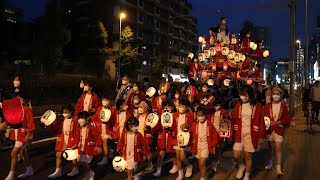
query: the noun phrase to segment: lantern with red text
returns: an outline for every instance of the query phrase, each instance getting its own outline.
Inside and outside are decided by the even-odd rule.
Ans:
[[[215,48],[216,52],[218,52],[222,51],[222,46],[219,42],[218,44],[216,44]]]
[[[224,71],[228,71],[228,62],[224,62],[223,65],[223,69]]]
[[[24,118],[23,106],[21,102],[21,98],[16,97],[16,98],[9,99],[2,102],[2,110],[4,118],[9,125],[15,129],[22,127],[22,123]]]
[[[211,56],[215,56],[216,55],[216,51],[214,47],[210,47],[209,49],[210,53]]]
[[[226,55],[224,56],[228,55],[229,49],[228,47],[223,47],[221,53],[222,51],[222,55]]]

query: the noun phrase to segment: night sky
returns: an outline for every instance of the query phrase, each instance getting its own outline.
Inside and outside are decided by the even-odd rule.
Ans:
[[[271,58],[275,60],[281,58],[289,58],[289,9],[287,4],[290,0],[188,0],[193,6],[193,14],[198,18],[198,29],[200,35],[207,35],[209,27],[219,23],[220,17],[225,16],[228,18],[227,22],[230,29],[228,30],[237,32],[241,29],[243,21],[248,20],[252,21],[254,25],[265,26],[270,26],[272,29],[272,45]],[[24,11],[26,20],[30,21],[34,18],[43,14],[45,8],[46,0],[9,0],[9,2],[12,6],[22,8]],[[305,0],[297,0],[297,39],[303,40],[302,45],[304,44],[305,22]],[[316,30],[316,16],[320,16],[320,12],[315,11],[320,8],[320,0],[309,0],[309,31],[312,33],[318,33],[320,36],[320,30]],[[267,10],[256,9],[248,10],[248,7],[265,6],[270,7],[270,4],[276,4],[280,4],[280,6],[273,7],[274,10],[267,9]],[[218,14],[214,13],[218,10],[222,10],[222,13]]]

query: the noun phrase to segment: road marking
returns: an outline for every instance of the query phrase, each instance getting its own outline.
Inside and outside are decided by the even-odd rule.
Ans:
[[[49,141],[55,140],[58,138],[56,137],[50,137],[52,138],[48,138],[35,141],[31,142],[31,144],[36,144]],[[1,148],[1,150],[5,150],[13,148],[13,145],[9,145],[11,146],[6,146]]]

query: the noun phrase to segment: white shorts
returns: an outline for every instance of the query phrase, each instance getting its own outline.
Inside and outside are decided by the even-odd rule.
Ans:
[[[198,159],[203,158],[208,158],[209,157],[209,153],[208,148],[207,148],[200,150],[198,148],[198,151],[196,155],[197,160]]]
[[[273,131],[269,136],[268,134],[267,140],[269,141],[273,141],[282,143],[283,141],[283,136],[279,135],[275,132]]]
[[[94,156],[91,156],[87,155],[82,152],[81,151],[77,161],[80,163],[81,162],[83,162],[90,163],[93,157]]]
[[[234,147],[233,145],[233,150],[237,151],[241,151],[244,150],[246,152],[251,152],[251,153],[255,152],[255,149],[252,143],[251,134],[249,134],[243,137],[241,142],[235,142]]]
[[[104,139],[111,139],[111,135],[107,134],[101,134],[101,138]]]
[[[23,150],[23,147],[24,143],[19,141],[15,141],[15,143],[14,147],[22,148]]]
[[[135,170],[137,167],[137,162],[127,162],[127,169],[130,170]]]

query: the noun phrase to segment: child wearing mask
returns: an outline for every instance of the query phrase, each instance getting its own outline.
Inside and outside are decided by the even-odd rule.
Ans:
[[[95,114],[96,122],[98,122],[98,127],[100,131],[103,144],[104,155],[103,159],[99,162],[96,164],[102,166],[107,164],[108,162],[107,156],[108,154],[108,140],[113,138],[111,137],[112,133],[112,126],[113,128],[115,122],[114,121],[116,114],[115,110],[114,110],[110,104],[110,101],[108,97],[106,96],[105,95],[102,99],[102,106],[100,106],[97,110]],[[107,116],[106,112],[110,112],[109,117],[105,117]]]
[[[207,85],[206,83],[202,85],[201,88],[202,91],[199,94],[198,92],[197,98],[200,102],[200,104],[206,108],[209,112],[209,114],[211,110],[212,112],[213,107],[213,103],[215,99],[213,95],[209,90],[209,88],[208,83]]]
[[[133,103],[134,97],[135,95],[139,95],[141,100],[145,101],[146,100],[146,96],[144,92],[140,91],[139,83],[134,83],[133,86],[132,91],[128,98],[127,104],[130,108],[133,104],[134,106],[134,101]]]
[[[79,151],[78,163],[80,163],[83,165],[85,174],[85,178],[83,179],[93,180],[95,172],[91,169],[90,164],[93,157],[93,156],[97,155],[102,151],[101,147],[103,143],[100,135],[98,130],[95,125],[91,122],[89,113],[85,111],[83,111],[79,113],[77,118],[79,126],[77,126],[76,130],[76,134],[74,140],[74,147],[78,147]]]
[[[137,117],[139,115],[138,111],[139,105],[142,100],[141,101],[141,96],[139,94],[135,94],[132,99],[133,103],[129,106],[129,112],[135,117]]]
[[[17,164],[18,155],[22,150],[23,159],[24,164],[26,168],[26,172],[18,176],[18,178],[25,178],[33,175],[33,169],[30,163],[29,157],[26,148],[27,143],[32,141],[33,137],[33,132],[35,131],[35,127],[33,115],[32,111],[28,106],[23,97],[20,97],[22,102],[23,108],[24,117],[22,122],[23,126],[17,129],[12,129],[10,130],[10,134],[9,136],[11,140],[15,141],[15,143],[11,153],[11,163],[10,172],[6,178],[5,180],[14,180],[16,166]]]
[[[191,127],[190,132],[192,141],[191,146],[191,152],[196,154],[196,159],[197,157],[200,171],[200,180],[204,180],[206,176],[206,161],[208,158],[210,153],[211,154],[215,154],[215,151],[219,141],[219,136],[217,132],[212,123],[208,122],[207,119],[207,112],[205,108],[200,107],[197,111],[196,117],[198,122],[194,122]]]
[[[76,119],[73,118],[73,112],[74,110],[72,105],[71,104],[67,104],[63,106],[62,110],[63,116],[63,120],[58,120],[54,122],[50,130],[56,133],[57,134],[56,147],[55,146],[56,154],[56,168],[55,172],[48,176],[48,178],[57,178],[62,176],[62,157],[63,151],[74,146],[73,141],[75,134],[77,123]],[[78,174],[79,174],[78,168],[76,159],[72,161],[73,167],[73,168],[71,172],[67,174],[67,176],[72,177]]]
[[[137,165],[138,162],[143,161],[146,157],[144,156],[148,154],[148,148],[141,133],[137,130],[139,130],[139,120],[134,117],[130,117],[127,122],[125,130],[121,137],[117,148],[126,162],[127,162],[127,172],[128,180],[132,180],[133,178],[134,170],[136,169]]]
[[[112,139],[119,141],[120,138],[122,134],[125,127],[126,122],[128,118],[132,117],[132,115],[128,110],[128,106],[125,99],[119,99],[116,103],[116,108],[117,110],[115,112],[115,123],[113,127],[112,135]]]
[[[174,98],[172,98],[172,102],[173,102],[176,108],[178,108],[179,102],[179,101],[182,97],[181,96],[180,91],[176,90],[178,91],[175,91]]]
[[[167,96],[168,91],[167,90],[165,85],[160,85],[159,92],[158,90],[159,94],[159,95],[153,99],[153,101],[151,103],[152,108],[153,112],[157,113],[158,114],[162,113],[162,101],[164,101],[168,99]]]
[[[185,176],[186,178],[191,177],[192,173],[192,166],[189,162],[186,156],[186,149],[178,146],[178,136],[177,136],[179,131],[184,129],[189,130],[190,126],[194,120],[193,113],[189,112],[189,108],[190,104],[188,100],[184,99],[183,99],[179,101],[179,105],[178,112],[174,113],[173,116],[173,124],[171,128],[172,134],[172,136],[168,136],[168,141],[172,146],[173,144],[176,154],[176,158],[172,160],[177,162],[173,164],[177,164],[176,166],[174,165],[170,172],[172,174],[176,173],[178,170],[178,176],[177,180],[182,180],[184,176],[182,166],[182,162],[187,166],[187,170]]]
[[[171,132],[169,127],[162,127],[162,125],[160,125],[157,142],[157,150],[159,150],[159,156],[157,162],[157,171],[152,175],[160,178],[162,169],[163,161],[165,154],[168,153],[173,156],[174,152],[173,145],[172,147],[169,143],[168,145],[168,136],[172,136]],[[166,112],[172,113],[176,112],[175,106],[173,102],[168,100],[167,101],[163,101],[162,104],[163,113]],[[176,161],[173,161],[174,165],[175,167],[176,165]],[[161,116],[162,114],[158,115],[160,116],[159,118],[161,121]]]
[[[265,116],[269,117],[271,122],[271,126],[270,127],[267,131],[268,136],[267,138],[269,142],[269,147],[271,151],[271,156],[273,156],[273,152],[275,149],[275,157],[276,171],[278,176],[282,176],[284,175],[281,170],[281,145],[283,141],[284,131],[285,127],[290,125],[291,118],[288,111],[288,107],[287,107],[285,102],[282,101],[282,90],[277,87],[272,89],[272,102],[266,104],[264,108]],[[273,164],[272,157],[265,169],[270,170],[272,169]],[[272,144],[274,141],[274,145]]]

